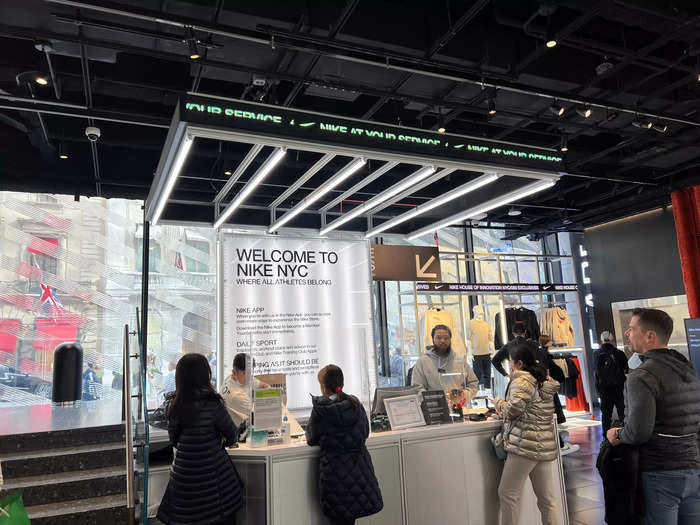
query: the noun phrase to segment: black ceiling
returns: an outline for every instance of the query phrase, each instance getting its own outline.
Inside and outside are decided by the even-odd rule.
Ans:
[[[179,93],[189,90],[435,130],[440,118],[450,132],[554,148],[567,138],[566,175],[554,188],[520,202],[525,213],[512,222],[501,208],[488,214],[491,221],[511,223],[516,235],[591,225],[669,203],[670,190],[700,182],[700,4],[695,0],[558,1],[496,0],[415,2],[374,0],[284,2],[215,0],[86,1],[3,0],[0,9],[0,127],[0,189],[135,198],[146,197]],[[175,199],[211,202],[247,150],[239,145],[200,141],[175,192]],[[284,161],[283,167],[256,196],[264,206],[281,194],[320,155],[302,153]],[[418,204],[475,175],[464,172],[441,184],[433,184],[385,211],[388,216],[402,212],[401,204]],[[169,207],[168,215],[211,220],[209,208]],[[406,174],[398,170],[364,188],[359,198],[367,198]],[[87,125],[99,126],[102,136],[95,146],[86,139],[84,130]],[[27,71],[54,77],[47,86],[36,85]],[[200,59],[191,60],[186,38],[196,38]],[[548,111],[554,96],[566,110],[560,118]],[[557,46],[548,49],[544,43],[548,29],[556,35]],[[576,113],[586,101],[593,105],[590,119]],[[303,187],[286,201],[290,205],[307,195]],[[634,120],[654,122],[652,130],[633,125]],[[488,98],[494,97],[497,114],[488,115]],[[349,158],[337,157],[327,168],[342,166]],[[68,160],[58,160],[59,146],[69,154]],[[253,86],[254,76],[266,81],[262,87]]]

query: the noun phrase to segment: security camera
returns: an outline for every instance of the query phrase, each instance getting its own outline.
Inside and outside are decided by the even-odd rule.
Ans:
[[[101,130],[96,127],[90,126],[85,128],[85,133],[88,139],[92,142],[97,142],[101,135]]]

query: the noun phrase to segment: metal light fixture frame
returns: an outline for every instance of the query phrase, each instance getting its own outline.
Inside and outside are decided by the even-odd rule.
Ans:
[[[510,176],[528,180],[554,180],[566,172],[516,167],[507,164],[452,159],[411,152],[403,153],[377,148],[365,148],[343,143],[331,144],[309,139],[298,138],[240,129],[194,124],[181,119],[179,104],[174,114],[149,195],[145,203],[145,220],[154,225],[158,223],[176,185],[179,172],[187,162],[187,153],[193,142],[200,138],[242,143],[250,145],[251,149],[213,200],[214,212],[214,223],[221,215],[225,208],[231,192],[243,173],[261,152],[264,147],[280,148],[353,158],[363,157],[369,161],[383,161],[385,168],[376,170],[384,174],[400,164],[417,166],[436,166],[436,172],[443,170],[460,170],[483,173],[498,173],[502,176]],[[206,95],[213,102],[242,102],[259,106],[262,110],[271,109],[271,106],[232,99]],[[538,148],[531,145],[505,142],[501,144],[541,150],[544,154],[556,155],[560,152],[553,148]],[[314,212],[321,216],[321,228],[326,226],[326,215],[343,217],[324,206]],[[275,212],[290,212],[278,203],[276,208],[269,207],[271,218]],[[225,223],[223,227],[251,227],[244,223]],[[372,229],[370,217],[371,209],[361,215],[369,218],[367,231]],[[305,112],[322,117],[335,117],[337,116],[314,112]],[[355,122],[376,126],[375,122],[350,119]],[[256,209],[261,207],[244,204],[240,207]],[[484,140],[478,137],[462,136],[466,139]],[[189,201],[176,201],[187,206]],[[200,94],[189,93],[193,96],[204,97]],[[360,181],[355,187],[359,187],[365,181]],[[416,128],[416,132],[426,132]],[[266,229],[274,223],[274,218]],[[414,128],[404,127],[408,131]],[[366,177],[371,178],[373,173]]]

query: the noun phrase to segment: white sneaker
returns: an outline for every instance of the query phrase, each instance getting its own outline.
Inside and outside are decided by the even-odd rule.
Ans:
[[[581,448],[578,444],[565,443],[564,447],[561,447],[560,450],[561,455],[563,456],[576,452]]]

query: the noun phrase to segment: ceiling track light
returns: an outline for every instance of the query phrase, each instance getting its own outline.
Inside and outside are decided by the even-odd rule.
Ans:
[[[441,108],[439,106],[438,109],[438,115],[437,132],[440,133],[445,133],[446,131],[444,119]]]
[[[550,49],[556,47],[557,43],[556,37],[552,28],[551,24],[550,15],[547,18],[547,28],[545,38],[545,46]]]
[[[194,32],[193,28],[189,27],[186,31],[186,35],[183,42],[187,44],[189,53],[189,58],[192,60],[198,60],[201,56],[198,47],[199,42]]]
[[[561,138],[560,149],[561,152],[567,152],[568,150],[568,137],[565,135],[564,134]]]
[[[496,173],[492,173],[483,175],[444,194],[425,203],[419,205],[413,209],[383,223],[369,231],[365,235],[365,239],[369,239],[376,236],[380,233],[392,228],[399,224],[412,219],[430,210],[443,205],[478,189],[493,182],[501,176]]]
[[[444,228],[454,224],[457,224],[510,203],[550,188],[555,185],[558,179],[550,178],[529,184],[521,189],[515,190],[477,206],[451,216],[408,234],[407,239],[412,240],[422,236]]]
[[[633,126],[638,128],[645,129],[651,129],[653,126],[653,122],[650,120],[644,119],[640,119],[638,115],[637,115],[635,119],[632,123]]]
[[[508,212],[507,211],[508,216],[514,217],[519,216],[523,213],[522,212],[520,209],[513,207],[511,207]]]
[[[592,110],[590,106],[586,105],[586,106],[579,108],[576,109],[576,113],[582,117],[585,118],[589,118],[592,114]]]
[[[555,99],[553,103],[549,108],[549,111],[555,115],[559,117],[560,117],[564,114],[565,110],[563,106],[559,105],[556,99]]]
[[[286,153],[286,148],[281,148],[277,147],[269,156],[247,182],[243,189],[238,193],[234,199],[225,209],[217,219],[214,224],[214,229],[219,229],[240,206],[243,202],[255,189],[282,159]]]
[[[495,100],[495,99],[492,95],[488,100],[488,114],[494,116],[497,112]]]
[[[652,128],[656,131],[660,133],[664,133],[667,131],[668,127],[666,124],[660,123],[656,123],[658,124],[654,124]]]
[[[436,172],[435,166],[425,166],[382,192],[344,214],[324,227],[319,231],[320,235],[325,235],[346,223],[378,206],[393,197],[412,187],[418,183]]]
[[[66,160],[69,158],[68,154],[65,149],[63,143],[59,143],[58,151],[58,155],[61,160]]]
[[[268,233],[273,233],[282,226],[298,215],[304,210],[320,199],[324,195],[328,193],[355,173],[366,164],[365,158],[358,158],[352,161],[333,176],[326,181],[269,227]]]
[[[49,83],[48,79],[45,77],[41,76],[37,76],[35,79],[35,81],[38,85],[43,86],[47,86]]]

